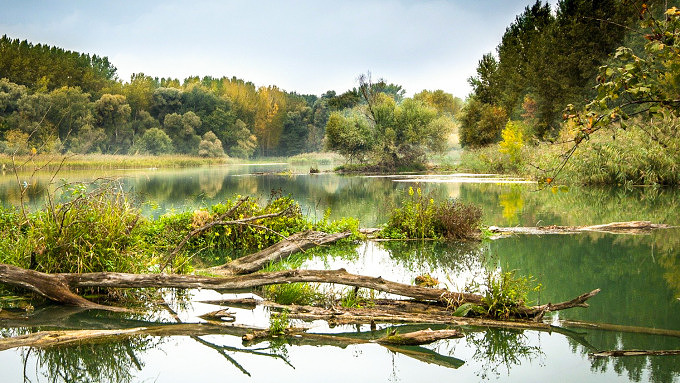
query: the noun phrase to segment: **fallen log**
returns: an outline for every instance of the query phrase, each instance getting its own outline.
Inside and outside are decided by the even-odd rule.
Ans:
[[[571,320],[561,320],[560,323],[562,326],[580,328],[601,330],[604,331],[609,331],[655,335],[667,336],[680,338],[680,331],[676,330],[634,326],[612,324],[606,323],[596,323]]]
[[[220,275],[239,275],[252,273],[260,270],[267,265],[271,263],[277,262],[295,253],[309,249],[313,247],[329,244],[348,237],[353,233],[349,232],[344,232],[332,234],[316,231],[309,230],[297,233],[267,248],[253,254],[242,257],[223,265],[211,268],[210,271]]]
[[[9,285],[26,289],[34,292],[51,300],[56,301],[69,306],[73,306],[91,309],[103,309],[113,311],[129,311],[126,309],[109,307],[92,302],[75,294],[70,290],[68,281],[62,276],[58,274],[48,274],[28,269],[19,268],[14,266],[0,264],[0,283],[4,283]]]
[[[615,357],[638,356],[663,356],[680,355],[680,350],[611,350],[607,351],[603,351],[591,353],[588,354],[589,356],[597,358],[608,357]]]
[[[615,222],[607,224],[586,226],[561,226],[553,225],[549,226],[527,227],[503,227],[491,226],[487,229],[492,233],[501,234],[523,234],[532,235],[555,234],[572,234],[586,232],[598,232],[618,234],[644,234],[649,233],[653,230],[670,228],[674,227],[666,224],[655,224],[648,221],[629,221],[627,222]]]
[[[47,274],[0,263],[0,282],[10,285],[28,289],[60,303],[81,307],[121,311],[122,309],[99,305],[86,300],[72,293],[69,288],[93,287],[114,288],[204,288],[216,290],[240,290],[269,285],[302,282],[332,283],[371,289],[401,296],[427,301],[433,301],[448,307],[456,307],[463,303],[482,304],[482,296],[477,294],[454,292],[448,290],[409,285],[386,280],[381,277],[371,277],[348,273],[345,269],[333,270],[289,270],[274,272],[249,274],[240,276],[214,277],[191,275],[163,274],[134,274],[105,272],[93,273],[78,273]],[[541,316],[546,312],[562,310],[573,307],[587,307],[586,300],[598,293],[598,289],[569,301],[556,304],[550,304],[533,307],[516,307],[515,315],[528,317]]]
[[[235,360],[227,355],[224,351],[247,353],[262,356],[280,358],[290,365],[286,358],[280,355],[261,352],[256,350],[238,348],[213,344],[197,337],[203,335],[228,335],[241,337],[255,331],[269,333],[265,330],[235,325],[220,325],[188,323],[166,324],[150,327],[104,330],[43,331],[25,335],[7,338],[0,338],[0,351],[20,347],[28,347],[45,348],[103,341],[122,340],[138,336],[189,336],[206,346],[214,349],[227,358],[245,373],[249,375]],[[318,346],[323,345],[342,347],[355,344],[377,343],[393,352],[402,354],[429,363],[433,363],[450,368],[457,368],[463,365],[465,361],[449,356],[441,355],[434,351],[420,347],[412,346],[395,346],[385,342],[379,342],[369,339],[350,337],[345,334],[317,334],[298,331],[288,340],[293,344]],[[445,339],[451,337],[453,330],[429,330],[429,338],[436,338],[439,333],[439,339]],[[415,337],[420,331],[401,334],[404,337]],[[255,340],[267,340],[267,337]]]
[[[387,345],[403,346],[422,345],[431,343],[443,339],[458,338],[463,337],[462,333],[456,330],[432,330],[428,328],[428,329],[401,334],[396,333],[388,335],[382,338],[375,340],[376,343]]]

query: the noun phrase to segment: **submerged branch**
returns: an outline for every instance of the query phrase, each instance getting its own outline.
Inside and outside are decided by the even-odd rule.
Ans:
[[[674,227],[666,224],[655,224],[648,221],[631,221],[627,222],[615,222],[607,224],[587,226],[558,226],[554,225],[550,226],[526,227],[501,227],[491,226],[487,229],[494,234],[530,234],[534,235],[549,234],[572,234],[586,232],[598,232],[618,234],[645,234],[657,229],[664,229]]]

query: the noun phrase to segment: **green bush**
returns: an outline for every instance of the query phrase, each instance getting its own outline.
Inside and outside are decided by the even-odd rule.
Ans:
[[[411,186],[408,191],[408,196],[402,201],[401,206],[392,210],[385,228],[381,232],[382,237],[397,239],[474,239],[479,238],[482,212],[480,208],[473,205],[469,205],[455,200],[450,200],[438,202],[431,198],[424,196],[420,187],[414,190]]]

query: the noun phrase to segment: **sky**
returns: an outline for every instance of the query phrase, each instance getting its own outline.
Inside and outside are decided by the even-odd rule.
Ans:
[[[117,69],[118,78],[128,82],[131,74],[140,72],[153,77],[170,77],[182,80],[189,76],[237,77],[261,86],[274,85],[291,92],[320,95],[331,89],[341,93],[356,86],[358,75],[370,71],[374,80],[381,78],[400,85],[411,95],[425,89],[432,90],[441,89],[464,99],[471,91],[466,79],[474,75],[477,63],[483,54],[494,51],[507,27],[533,0],[340,0],[258,1],[252,0],[76,1],[0,0],[0,34],[75,51],[106,56]]]

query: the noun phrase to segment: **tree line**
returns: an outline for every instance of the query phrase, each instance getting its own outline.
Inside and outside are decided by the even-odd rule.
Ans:
[[[3,36],[0,40],[0,152],[21,154],[30,152],[67,153],[156,154],[175,153],[206,156],[228,155],[243,158],[255,156],[286,156],[325,149],[341,150],[333,144],[324,144],[327,124],[333,112],[356,110],[364,105],[374,106],[362,94],[360,86],[338,95],[333,90],[319,96],[287,92],[275,86],[261,86],[233,77],[190,77],[183,80],[153,77],[140,73],[133,74],[127,83],[117,77],[116,68],[104,57],[84,54]],[[429,102],[432,107],[444,109],[451,115],[461,107],[462,101],[440,91],[420,93],[418,103]],[[396,105],[404,101],[404,91],[401,86],[381,81],[371,85],[371,93],[384,95]]]
[[[566,105],[571,104],[578,108],[583,107],[598,94],[595,88],[600,66],[608,63],[617,47],[624,45],[641,50],[645,41],[639,34],[639,21],[653,10],[662,15],[668,2],[659,1],[617,0],[559,0],[554,11],[548,3],[539,0],[524,10],[506,30],[495,52],[484,55],[479,62],[474,76],[469,79],[473,91],[460,118],[460,137],[462,146],[477,147],[501,141],[501,133],[509,120],[521,122],[525,138],[551,141],[558,136]]]

